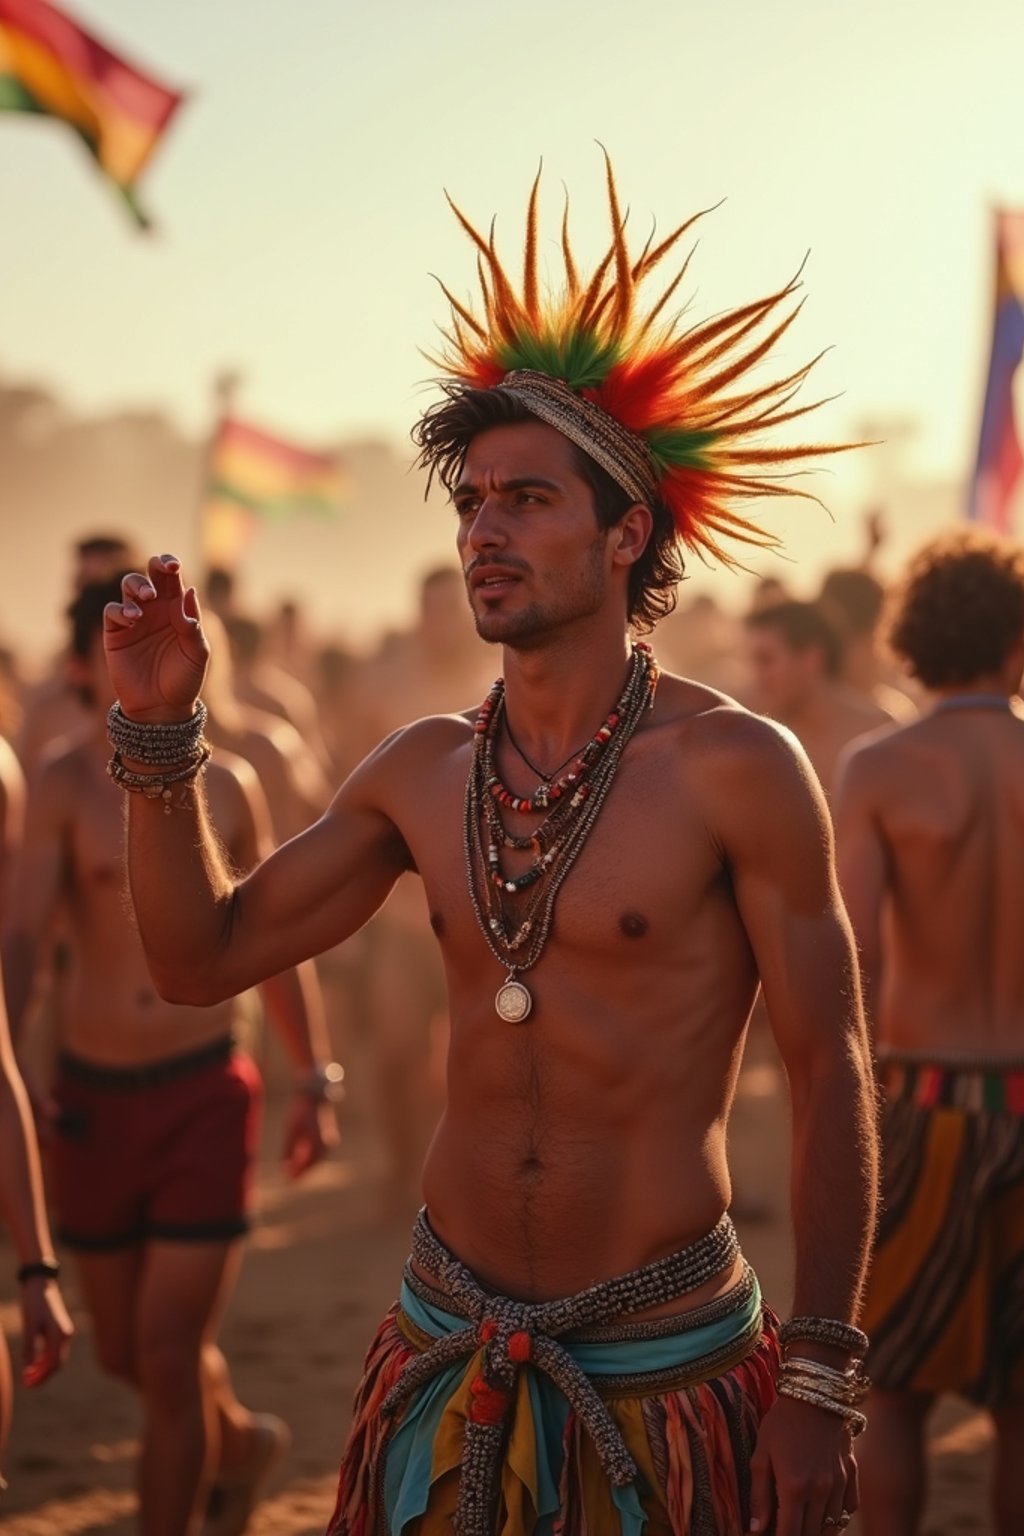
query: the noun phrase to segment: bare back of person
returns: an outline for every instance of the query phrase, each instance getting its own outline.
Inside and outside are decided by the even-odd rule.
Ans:
[[[1007,707],[941,710],[865,749],[865,771],[879,788],[875,813],[889,864],[887,948],[876,1012],[879,1051],[940,1062],[992,1064],[1024,1059],[1024,947],[1020,944],[1019,915],[1024,906],[1024,722]]]

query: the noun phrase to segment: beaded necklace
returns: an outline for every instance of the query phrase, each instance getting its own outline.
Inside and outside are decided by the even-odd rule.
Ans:
[[[475,726],[474,751],[465,797],[464,848],[470,898],[477,921],[490,950],[509,973],[494,1002],[500,1018],[511,1023],[522,1023],[532,1010],[533,997],[517,975],[535,966],[549,938],[557,895],[594,824],[609,791],[623,752],[646,710],[653,706],[659,668],[647,644],[635,643],[628,676],[619,702],[564,776],[553,784],[542,783],[531,797],[515,796],[504,786],[495,764],[495,745],[504,714],[504,682],[499,678],[482,706]],[[525,838],[508,832],[501,818],[501,808],[522,814],[547,814],[535,831]],[[501,868],[501,848],[533,851],[536,857],[524,874],[512,878]],[[501,895],[515,896],[535,887],[535,892],[516,922],[508,920]]]

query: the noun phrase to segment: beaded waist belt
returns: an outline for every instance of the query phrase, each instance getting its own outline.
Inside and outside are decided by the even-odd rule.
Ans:
[[[457,1536],[487,1536],[492,1528],[500,1475],[500,1462],[519,1373],[527,1363],[550,1378],[567,1399],[593,1443],[603,1469],[613,1484],[622,1487],[634,1481],[638,1471],[618,1428],[595,1387],[560,1340],[599,1336],[606,1339],[629,1339],[685,1330],[688,1318],[658,1319],[650,1322],[622,1323],[623,1316],[679,1300],[729,1268],[740,1252],[735,1230],[728,1216],[690,1247],[625,1275],[596,1284],[571,1297],[543,1303],[521,1303],[486,1291],[468,1270],[436,1237],[422,1211],[414,1229],[411,1260],[404,1281],[417,1296],[466,1320],[466,1327],[438,1339],[408,1363],[382,1405],[382,1415],[391,1421],[414,1394],[440,1372],[482,1351],[482,1369],[470,1384],[472,1404],[467,1421],[454,1529]],[[436,1285],[424,1284],[413,1264],[435,1277]]]

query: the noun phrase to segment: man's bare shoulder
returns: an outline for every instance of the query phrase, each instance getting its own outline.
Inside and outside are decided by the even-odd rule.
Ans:
[[[444,757],[465,747],[473,739],[476,709],[460,713],[428,715],[412,721],[386,736],[366,761],[404,765],[414,761],[425,764]]]
[[[804,756],[797,740],[788,730],[763,716],[754,713],[729,696],[709,687],[670,675],[659,682],[658,708],[663,721],[678,733],[680,747],[699,748],[719,765],[730,761],[740,768],[762,761],[776,760],[793,761]]]

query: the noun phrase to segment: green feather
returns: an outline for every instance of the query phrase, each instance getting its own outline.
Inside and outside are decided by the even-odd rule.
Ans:
[[[644,433],[644,438],[658,468],[664,470],[670,467],[700,469],[710,467],[711,459],[706,450],[713,448],[718,434],[707,430],[678,428],[653,428]]]
[[[620,356],[620,348],[589,332],[572,330],[560,335],[520,333],[513,342],[499,347],[499,360],[507,372],[516,369],[530,369],[564,380],[575,390],[598,387]]]

